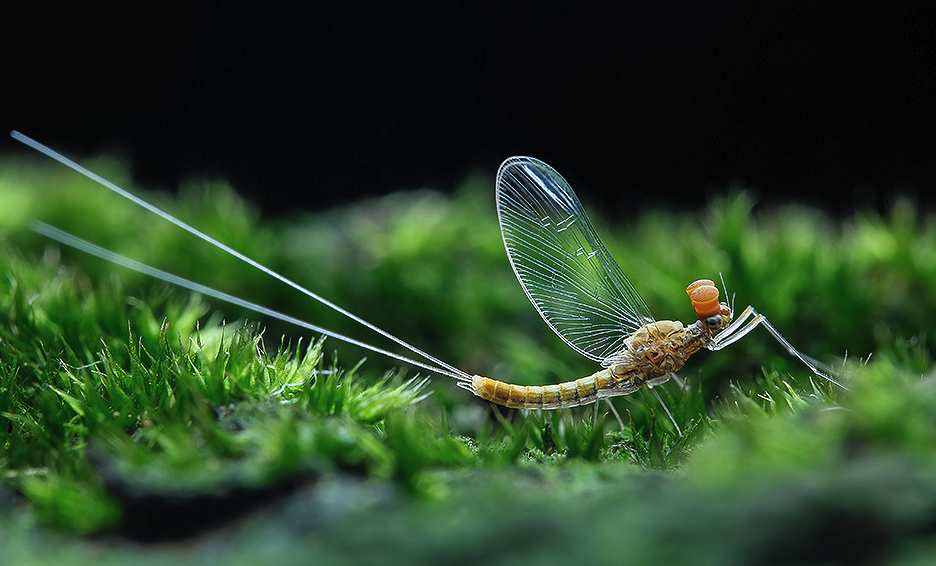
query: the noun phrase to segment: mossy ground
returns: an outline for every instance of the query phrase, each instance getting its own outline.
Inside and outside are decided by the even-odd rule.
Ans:
[[[0,547],[13,563],[254,563],[264,561],[507,563],[783,563],[815,561],[922,563],[936,548],[936,392],[928,338],[936,320],[936,223],[901,200],[885,215],[862,211],[840,220],[801,206],[760,210],[746,192],[736,191],[691,214],[648,210],[622,224],[596,214],[592,219],[608,246],[658,318],[690,319],[685,284],[721,273],[740,305],[752,304],[803,351],[841,369],[849,391],[819,381],[761,330],[719,353],[699,353],[681,373],[689,388],[667,385],[660,391],[685,433],[680,438],[650,394],[615,399],[624,428],[601,406],[558,412],[517,412],[492,408],[438,376],[427,385],[410,369],[363,351],[218,304],[50,243],[25,228],[35,217],[137,259],[364,340],[379,343],[362,329],[51,162],[9,157],[0,163],[0,506]],[[427,191],[394,194],[334,210],[266,221],[222,183],[192,183],[176,198],[147,195],[209,234],[462,369],[520,383],[551,383],[594,372],[539,320],[513,276],[499,240],[491,179],[472,178],[453,197]],[[99,159],[90,166],[120,183],[128,174],[109,159]]]

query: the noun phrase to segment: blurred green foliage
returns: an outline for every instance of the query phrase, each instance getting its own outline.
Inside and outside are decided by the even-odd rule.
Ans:
[[[386,348],[360,327],[51,162],[8,157],[0,162],[0,502],[0,545],[22,561],[48,561],[64,554],[80,562],[88,544],[60,533],[118,533],[136,538],[159,537],[158,511],[177,517],[239,501],[286,499],[277,513],[236,527],[241,536],[210,556],[238,563],[315,554],[335,564],[394,559],[427,562],[431,560],[628,563],[663,559],[718,564],[760,561],[782,542],[789,551],[774,563],[802,560],[813,543],[839,555],[913,562],[934,548],[931,534],[936,522],[936,395],[928,336],[936,319],[936,235],[933,220],[899,200],[886,217],[867,211],[836,220],[799,205],[760,211],[750,194],[740,190],[713,199],[694,215],[648,210],[623,222],[593,214],[597,231],[659,319],[690,319],[684,288],[692,279],[722,277],[741,308],[752,303],[799,349],[842,370],[848,392],[816,378],[761,330],[720,352],[697,354],[680,374],[688,388],[670,384],[658,390],[684,433],[680,437],[652,396],[643,391],[615,401],[622,425],[602,405],[561,412],[518,412],[492,408],[439,376],[429,384],[398,364],[343,344],[304,335],[296,329],[238,311],[55,245],[26,230],[30,219],[40,219],[119,253]],[[550,333],[518,286],[500,243],[490,178],[471,177],[452,197],[429,191],[398,193],[329,211],[264,221],[225,184],[206,180],[183,187],[178,197],[144,195],[204,231],[460,369],[520,383],[553,383],[589,374],[596,369]],[[155,564],[177,559],[178,555],[118,546],[93,554],[96,563],[149,557]],[[125,167],[106,157],[85,164],[121,185],[130,177]],[[835,538],[858,532],[863,537],[849,548]]]

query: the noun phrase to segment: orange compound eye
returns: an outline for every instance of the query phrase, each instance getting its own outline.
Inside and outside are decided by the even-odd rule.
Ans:
[[[721,313],[721,306],[719,302],[719,292],[712,281],[708,280],[700,280],[691,284],[687,289],[694,310],[697,316],[701,320]]]
[[[691,295],[693,291],[701,286],[710,286],[714,287],[715,285],[712,280],[704,279],[700,279],[695,281],[688,286],[686,290],[687,294]]]

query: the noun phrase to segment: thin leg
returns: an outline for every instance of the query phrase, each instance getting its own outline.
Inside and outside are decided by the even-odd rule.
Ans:
[[[654,386],[648,383],[647,386],[650,391],[654,396],[665,412],[674,426],[678,434],[681,438],[683,436],[680,428],[667,406],[659,394],[654,387]]]
[[[808,366],[814,374],[825,379],[846,390],[847,388],[832,377],[832,370],[827,366],[801,353],[770,324],[766,317],[760,314],[749,305],[733,322],[714,337],[707,348],[713,351],[720,350],[742,338],[758,326],[764,326],[775,339],[779,343],[791,354]]]
[[[676,383],[679,388],[684,391],[687,389],[686,383],[680,378],[678,376],[674,371],[671,375],[672,377],[672,381]]]
[[[714,351],[728,345],[746,334],[751,330],[744,331],[735,338],[731,338],[753,315],[757,314],[751,306],[748,306],[743,312],[735,317],[734,320],[717,335],[713,339],[713,344],[722,344],[719,348],[714,349],[709,347]]]
[[[620,415],[612,403],[610,398],[606,398],[605,400],[612,414],[613,414],[619,425],[622,433],[625,432],[625,426],[622,419]],[[595,403],[595,410],[597,414],[598,403]]]

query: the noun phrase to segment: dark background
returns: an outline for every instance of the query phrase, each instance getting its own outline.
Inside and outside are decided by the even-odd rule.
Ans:
[[[449,191],[474,170],[492,177],[499,161],[512,154],[530,154],[555,165],[592,204],[628,213],[650,206],[697,207],[735,181],[756,189],[763,202],[794,200],[819,205],[838,215],[868,206],[885,209],[895,194],[908,194],[929,208],[936,202],[936,112],[936,8],[930,3],[861,7],[790,3],[676,2],[662,6],[562,7],[547,4],[431,3],[425,7],[336,3],[303,7],[282,3],[161,3],[146,6],[67,5],[4,9],[2,127],[18,129],[77,158],[120,148],[134,166],[137,181],[148,187],[172,187],[185,177],[207,174],[226,177],[271,214],[295,207],[313,209],[398,189],[430,186]],[[0,151],[22,151],[6,137]]]

